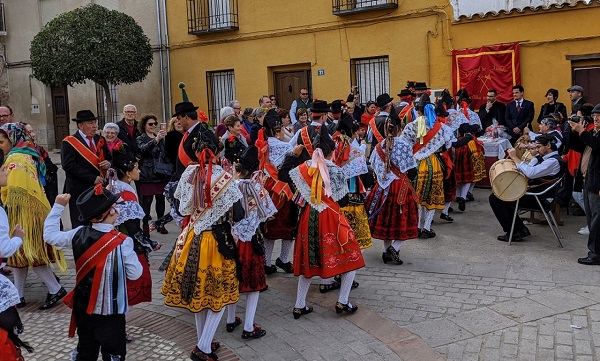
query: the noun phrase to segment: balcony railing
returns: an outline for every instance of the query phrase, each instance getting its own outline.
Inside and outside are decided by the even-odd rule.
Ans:
[[[342,15],[375,10],[386,9],[391,9],[398,8],[398,0],[332,0],[332,13],[335,15]]]
[[[238,0],[187,0],[187,8],[188,30],[188,34],[198,34],[212,32],[234,30],[239,29],[238,16]]]
[[[0,3],[0,36],[3,35],[7,35],[6,23],[5,18],[5,12],[4,3]]]

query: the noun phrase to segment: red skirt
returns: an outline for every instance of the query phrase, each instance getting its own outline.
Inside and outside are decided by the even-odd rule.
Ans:
[[[482,146],[481,147],[478,143],[476,152],[474,152],[466,145],[455,149],[455,178],[457,183],[469,183],[476,182],[486,177],[486,173]]]
[[[295,276],[303,275],[307,278],[318,276],[322,278],[328,278],[361,268],[365,266],[364,260],[358,243],[355,238],[354,233],[345,217],[338,207],[334,210],[328,207],[320,213],[315,210],[308,204],[302,209],[298,226],[298,230],[294,248],[294,260],[293,264]]]
[[[8,332],[0,328],[0,350],[1,360],[10,361],[25,361],[21,353],[21,349],[16,347],[14,343],[8,338]]]
[[[239,255],[239,265],[241,272],[241,278],[239,281],[239,292],[245,292],[262,291],[267,289],[264,265],[265,264],[264,255],[260,255],[255,252],[252,246],[251,242],[240,242],[237,243]]]
[[[143,302],[152,302],[152,283],[148,260],[147,259],[145,254],[137,254],[139,260],[142,266],[142,273],[141,277],[136,280],[127,280],[127,291],[128,301],[129,307]]]
[[[369,224],[372,237],[381,240],[404,240],[418,238],[418,205],[416,192],[412,186],[409,187],[403,200],[398,199],[402,196],[402,189],[403,185],[401,180],[396,180],[391,183],[387,190],[382,189],[377,182],[365,200],[365,207],[369,215]],[[403,201],[402,205],[399,201]]]
[[[290,240],[294,239],[297,224],[298,208],[296,204],[291,200],[283,199],[280,195],[273,192],[272,189],[275,182],[272,178],[268,177],[267,178],[264,185],[272,199],[278,211],[275,215],[273,220],[270,220],[265,223],[265,228],[263,233],[265,238],[272,239],[279,239]]]

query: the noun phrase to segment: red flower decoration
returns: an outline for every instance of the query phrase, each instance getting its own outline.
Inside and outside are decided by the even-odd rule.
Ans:
[[[94,194],[97,195],[102,195],[104,192],[102,184],[100,183],[101,184],[97,184],[94,188]]]
[[[231,142],[235,142],[236,140],[235,136],[233,134],[229,134],[228,141]]]
[[[205,111],[199,110],[198,113],[198,118],[201,122],[206,123],[208,122],[208,118],[204,112]]]

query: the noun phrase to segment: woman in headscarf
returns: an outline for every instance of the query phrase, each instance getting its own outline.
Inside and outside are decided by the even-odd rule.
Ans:
[[[62,253],[53,247],[46,244],[43,239],[43,221],[50,211],[50,205],[45,195],[44,190],[46,169],[44,161],[37,152],[34,144],[30,142],[26,135],[26,131],[23,125],[19,123],[6,123],[0,127],[0,148],[5,154],[4,165],[7,172],[7,185],[1,188],[2,203],[6,209],[11,229],[20,224],[24,231],[23,244],[15,254],[8,258],[7,265],[13,268],[14,282],[19,294],[20,300],[18,307],[25,306],[24,289],[29,267],[31,267],[42,280],[48,289],[47,297],[39,309],[47,309],[52,307],[67,294],[66,290],[61,286],[49,265],[56,262],[62,271],[66,270],[66,261]]]

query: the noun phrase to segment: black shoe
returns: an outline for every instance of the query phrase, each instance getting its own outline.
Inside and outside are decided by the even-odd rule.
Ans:
[[[390,261],[392,260],[390,256],[385,252],[383,252],[382,255],[382,259],[384,263],[385,264],[387,264],[389,260]]]
[[[454,212],[454,210],[451,206],[450,208],[449,206],[448,213]]]
[[[335,280],[330,284],[321,284],[319,285],[319,289],[320,293],[326,293],[333,290],[339,289],[341,286],[342,285],[338,282],[336,282]]]
[[[215,341],[211,342],[211,351],[214,352],[218,350],[221,346],[222,345],[218,342]]]
[[[16,307],[19,308],[25,307],[27,304],[24,297],[21,297],[20,299],[20,303],[16,304]]]
[[[265,264],[265,273],[266,275],[270,275],[276,273],[277,271],[277,267],[275,265],[267,266]]]
[[[277,258],[275,263],[277,267],[281,268],[283,270],[287,273],[293,273],[293,266],[291,262],[283,263],[280,258]]]
[[[249,332],[244,330],[242,333],[242,339],[255,339],[263,337],[267,332],[260,327],[261,326],[253,325],[254,329],[253,331]]]
[[[578,263],[586,265],[600,265],[600,259],[596,259],[590,258],[589,256],[587,257],[578,259]]]
[[[294,319],[298,319],[302,316],[310,313],[313,312],[313,308],[309,306],[307,306],[303,308],[293,308],[293,313]]]
[[[475,200],[473,194],[470,192],[468,192],[466,197],[466,201],[469,202],[473,201]]]
[[[234,322],[232,323],[227,323],[226,326],[226,331],[230,333],[234,331],[236,327],[240,325],[242,322],[240,318],[236,316]]]
[[[521,230],[515,230],[513,233],[512,242],[519,242],[521,241],[526,237],[530,235],[529,229],[525,228]],[[497,239],[504,242],[508,242],[510,233],[508,231],[506,234],[498,236]]]
[[[7,277],[11,275],[12,271],[8,269],[4,268],[0,268],[0,274],[1,274]]]
[[[457,204],[458,202],[458,207],[460,211],[465,211],[466,207],[466,201],[465,199],[461,197],[457,197],[456,200]]]
[[[394,249],[391,245],[387,248],[386,252],[389,258],[389,259],[394,261],[399,265],[403,264],[403,262],[400,258],[399,256],[399,252]]]
[[[336,302],[335,309],[337,314],[344,312],[353,313],[357,311],[358,307],[359,306],[352,305],[351,303],[343,304],[339,302]]]
[[[207,354],[198,349],[197,345],[191,353],[190,358],[191,360],[196,361],[216,361],[219,359],[218,358],[214,352],[212,352],[209,354]]]
[[[433,230],[434,229],[426,230],[428,229],[424,229],[421,231],[421,235],[420,238],[424,238],[426,239],[433,238],[437,235],[436,234]]]
[[[449,222],[453,222],[453,218],[448,215],[447,215],[443,213],[441,213],[440,216],[441,219],[446,221]]]
[[[66,290],[62,287],[61,288],[57,293],[52,295],[48,293],[45,302],[38,309],[43,310],[51,308],[55,306],[57,302],[67,295],[67,294]]]

